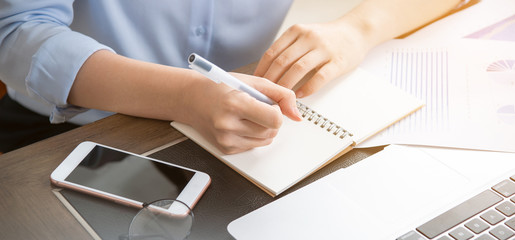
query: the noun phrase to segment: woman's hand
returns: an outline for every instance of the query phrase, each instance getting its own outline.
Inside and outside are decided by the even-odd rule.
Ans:
[[[312,76],[296,90],[297,97],[305,97],[317,91],[325,84],[329,81],[349,71],[354,68],[361,62],[369,48],[362,40],[360,33],[353,27],[347,26],[348,23],[341,20],[322,24],[295,25],[288,29],[265,53],[259,63],[254,75],[266,78],[287,88],[292,89],[309,73],[313,72]]]
[[[219,149],[226,154],[231,154],[270,144],[278,132],[283,120],[283,114],[296,121],[301,120],[296,104],[295,94],[290,90],[258,77],[241,74],[233,74],[238,78],[244,81],[272,99],[279,104],[272,106],[259,101],[244,92],[232,89],[223,84],[217,84],[209,80],[200,81],[186,98],[190,99],[186,104],[191,106],[190,117],[188,122]]]
[[[436,0],[432,1],[420,0],[363,0],[359,5],[335,21],[318,24],[295,25],[288,29],[265,53],[258,65],[254,75],[266,78],[287,88],[296,89],[297,97],[305,97],[317,91],[327,82],[348,72],[357,66],[363,59],[370,49],[380,43],[406,33],[424,25],[444,15],[457,7],[459,3],[466,0]],[[301,81],[304,76],[308,76],[305,80]]]

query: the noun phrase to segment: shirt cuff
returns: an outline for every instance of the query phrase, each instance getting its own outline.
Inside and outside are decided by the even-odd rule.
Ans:
[[[32,57],[30,69],[25,81],[28,93],[33,97],[39,98],[52,105],[53,109],[50,118],[51,123],[59,123],[64,122],[76,115],[89,109],[78,107],[67,103],[68,96],[77,74],[84,63],[94,52],[104,49],[114,52],[112,49],[95,41],[95,40],[80,33],[71,31],[67,31],[55,35],[44,42],[38,50]]]

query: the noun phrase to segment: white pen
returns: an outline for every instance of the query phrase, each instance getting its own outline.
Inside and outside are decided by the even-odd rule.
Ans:
[[[188,57],[189,67],[194,70],[197,71],[213,81],[217,83],[223,83],[233,88],[247,93],[258,100],[262,102],[266,103],[270,105],[276,104],[274,101],[262,93],[243,82],[230,74],[197,54],[193,53]]]

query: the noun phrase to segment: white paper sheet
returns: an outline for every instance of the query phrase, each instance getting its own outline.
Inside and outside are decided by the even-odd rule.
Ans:
[[[515,1],[497,0],[483,0],[473,6],[438,21],[401,40],[393,40],[376,47],[365,60],[361,67],[379,75],[405,90],[414,94],[426,102],[426,106],[418,112],[363,143],[359,147],[367,147],[395,143],[515,152],[515,5]]]
[[[393,143],[404,144],[438,146],[515,152],[515,42],[472,39],[462,39],[445,46],[419,46],[415,47],[404,44],[400,41],[395,48],[391,43],[384,74],[395,85],[423,100],[427,104],[424,108],[363,143],[358,147],[366,147]]]

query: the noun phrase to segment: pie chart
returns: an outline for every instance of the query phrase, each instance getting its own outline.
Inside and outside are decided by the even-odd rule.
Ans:
[[[494,62],[489,65],[488,66],[486,70],[489,77],[494,81],[500,84],[502,84],[515,85],[515,60],[511,59],[509,60],[499,60]]]

